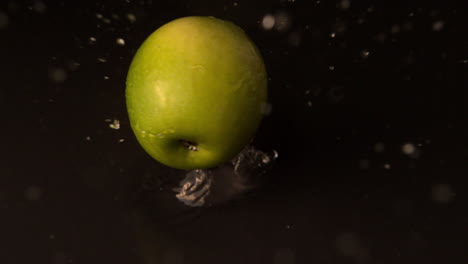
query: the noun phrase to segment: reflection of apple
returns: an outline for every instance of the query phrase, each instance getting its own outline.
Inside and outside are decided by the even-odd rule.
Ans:
[[[267,95],[266,71],[259,51],[240,28],[229,22],[210,17],[187,17],[175,20],[161,27],[146,39],[134,57],[127,78],[126,98],[131,126],[140,144],[153,158],[168,166],[181,169],[209,168],[214,167],[234,157],[252,138],[262,118],[262,111]]]

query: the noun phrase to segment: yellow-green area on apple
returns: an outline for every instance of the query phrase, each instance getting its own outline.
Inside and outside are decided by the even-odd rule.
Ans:
[[[170,22],[159,28],[146,39],[138,50],[132,62],[127,76],[126,99],[130,123],[137,140],[148,154],[158,161],[170,167],[181,169],[198,169],[215,167],[231,159],[237,154],[251,141],[262,119],[264,106],[267,99],[267,76],[262,57],[258,49],[241,28],[230,22],[211,17],[183,17]]]

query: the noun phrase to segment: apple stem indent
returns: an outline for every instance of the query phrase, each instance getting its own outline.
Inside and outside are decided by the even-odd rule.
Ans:
[[[197,143],[185,140],[180,140],[180,141],[184,147],[185,147],[189,150],[192,151],[196,151],[198,150]]]

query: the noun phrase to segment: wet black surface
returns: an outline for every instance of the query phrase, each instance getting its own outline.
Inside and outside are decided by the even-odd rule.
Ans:
[[[0,263],[146,263],[270,263],[281,264],[304,263],[467,263],[468,219],[466,197],[468,100],[464,73],[467,69],[465,13],[461,7],[427,3],[420,7],[405,1],[254,1],[152,1],[62,1],[1,1],[0,6],[0,50],[2,138],[0,176]],[[185,173],[161,166],[142,151],[129,128],[124,99],[126,71],[135,51],[147,35],[166,22],[186,15],[211,15],[232,21],[244,28],[261,50],[269,72],[271,114],[264,119],[254,144],[262,150],[278,150],[279,158],[261,187],[232,202],[211,207],[189,208],[178,201],[171,190]],[[269,14],[288,23],[266,30]],[[115,120],[120,120],[120,129],[112,129],[109,125]]]

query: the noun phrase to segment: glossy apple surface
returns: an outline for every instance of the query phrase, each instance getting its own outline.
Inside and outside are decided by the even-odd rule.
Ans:
[[[252,138],[262,118],[262,112],[267,96],[266,70],[261,56],[258,50],[242,29],[232,23],[211,17],[184,17],[165,24],[148,37],[138,50],[131,64],[127,78],[126,97],[130,123],[138,141],[148,154],[160,162],[170,167],[182,169],[193,169],[214,167],[234,157]]]

